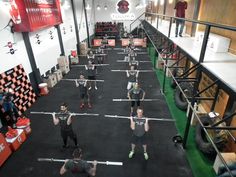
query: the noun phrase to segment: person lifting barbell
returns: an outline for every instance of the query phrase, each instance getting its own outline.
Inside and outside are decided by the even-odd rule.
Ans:
[[[143,114],[143,110],[141,109],[137,109],[137,116],[131,117],[130,120],[130,126],[133,131],[132,137],[131,140],[131,150],[129,154],[129,158],[132,158],[135,152],[135,148],[138,143],[140,143],[143,147],[144,152],[144,156],[145,160],[148,160],[149,158],[147,151],[147,139],[146,134],[149,130],[149,128],[148,119],[144,119]]]
[[[91,61],[89,61],[87,66],[86,64],[85,67],[86,71],[87,69],[88,77],[89,80],[96,80],[96,67],[95,69],[94,63],[93,65]],[[89,87],[88,90],[91,90],[92,88],[92,82],[88,82]],[[94,87],[96,91],[97,89],[96,81],[94,81]]]
[[[126,75],[128,79],[127,90],[128,91],[132,89],[134,84],[137,82],[138,82],[139,71],[134,69],[136,68],[133,66],[132,66],[129,68],[131,69],[126,71]]]
[[[73,155],[73,159],[67,159],[63,165],[60,170],[60,175],[64,175],[67,171],[69,171],[74,174],[76,173],[81,174],[85,173],[89,175],[90,176],[95,176],[96,174],[97,161],[95,159],[92,165],[87,162],[88,161],[82,160],[82,149],[78,148],[74,150]]]
[[[62,103],[60,107],[60,111],[57,115],[55,112],[52,114],[53,120],[54,125],[58,125],[59,123],[61,130],[61,136],[63,140],[63,144],[62,148],[64,149],[68,147],[67,144],[67,140],[69,136],[74,142],[76,148],[78,145],[77,141],[77,137],[73,130],[72,125],[72,119],[73,113],[71,113],[68,111],[68,107],[66,103]]]
[[[89,92],[87,88],[87,81],[84,76],[83,73],[80,73],[80,77],[79,77],[80,79],[79,80],[77,79],[75,80],[76,86],[77,87],[79,87],[81,101],[80,105],[80,109],[83,109],[85,106],[85,102],[87,99],[88,107],[88,108],[92,108],[92,106],[90,100],[90,96]]]
[[[140,107],[140,99],[141,101],[144,100],[145,96],[145,91],[141,88],[140,87],[138,83],[135,83],[132,89],[128,91],[128,96],[129,100],[133,100],[131,102],[131,115],[133,115],[133,114],[135,103],[137,104],[137,109],[141,108]]]

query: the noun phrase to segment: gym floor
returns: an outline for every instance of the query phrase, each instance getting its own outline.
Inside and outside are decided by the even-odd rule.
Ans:
[[[48,115],[32,115],[29,111],[44,111],[55,112],[59,111],[59,107],[62,102],[68,103],[68,109],[72,112],[78,112],[97,113],[101,115],[97,117],[82,116],[74,118],[73,127],[78,137],[79,145],[83,151],[83,158],[87,160],[112,161],[119,161],[123,162],[123,166],[113,166],[97,165],[97,177],[155,177],[159,176],[174,177],[193,177],[192,173],[186,157],[185,151],[179,146],[174,145],[171,138],[178,133],[174,122],[149,121],[150,129],[148,133],[148,147],[149,159],[147,162],[143,156],[143,151],[141,146],[137,146],[135,156],[131,159],[127,158],[130,150],[130,140],[132,133],[129,120],[110,118],[104,118],[105,114],[129,116],[130,112],[130,102],[113,102],[112,98],[126,98],[127,92],[126,88],[127,84],[126,74],[123,72],[111,72],[110,69],[128,69],[128,63],[117,63],[116,60],[123,60],[125,55],[117,55],[118,50],[108,50],[108,55],[105,62],[110,64],[109,66],[99,67],[97,79],[104,79],[105,83],[98,83],[98,90],[92,90],[92,100],[93,108],[80,110],[79,105],[79,91],[74,82],[64,81],[60,81],[55,87],[51,89],[48,96],[40,97],[37,101],[25,114],[31,119],[31,124],[32,132],[26,141],[5,163],[0,169],[1,177],[46,177],[59,176],[59,170],[63,163],[38,162],[36,158],[54,158],[65,159],[72,158],[72,154],[74,147],[72,140],[67,143],[71,146],[68,149],[61,151],[62,141],[60,134],[60,126],[53,126],[52,116]],[[139,79],[141,86],[146,92],[146,98],[158,98],[161,100],[154,102],[145,102],[141,103],[146,117],[154,117],[172,119],[169,110],[164,98],[160,93],[160,86],[156,79],[155,71],[154,73],[140,73]],[[78,78],[79,74],[84,69],[73,67],[71,71],[64,78]],[[152,69],[152,63],[140,63],[139,69]],[[148,55],[138,55],[137,60],[150,60]],[[87,60],[82,58],[80,64],[85,64]],[[72,176],[68,173],[63,176]],[[84,176],[76,174],[75,176]]]

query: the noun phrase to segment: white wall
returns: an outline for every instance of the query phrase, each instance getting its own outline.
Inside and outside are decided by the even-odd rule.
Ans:
[[[24,43],[21,33],[16,33],[12,34],[9,28],[3,29],[8,23],[10,19],[10,16],[8,12],[8,2],[4,3],[0,0],[0,40],[0,73],[10,69],[19,64],[22,64],[27,74],[31,73],[32,71]],[[32,47],[37,66],[40,70],[40,73],[43,74],[57,64],[57,59],[61,53],[58,39],[57,30],[53,27],[42,30],[30,33],[29,34]],[[74,24],[70,0],[66,0],[66,6],[62,6],[63,24],[60,25],[66,55],[69,55],[71,49],[76,49],[76,41]],[[85,21],[84,12],[81,11],[82,7],[82,0],[74,0],[76,8],[77,18],[78,23],[81,27],[79,31],[80,41],[81,41],[87,38],[87,34],[85,25]],[[94,20],[90,18],[90,11],[88,11],[88,17],[90,21],[90,35],[94,34]],[[8,42],[14,43],[13,48],[16,50],[14,55],[8,53],[10,48],[3,46],[6,46]],[[49,31],[53,31],[53,39],[50,39]],[[36,33],[39,35],[40,44],[37,43]],[[66,34],[64,32],[63,27],[65,28]]]
[[[12,34],[9,27],[6,27],[8,23],[10,20],[10,16],[8,12],[8,7],[5,3],[1,2],[0,3],[0,51],[0,73],[4,72],[20,64],[22,64],[26,72],[29,73],[32,71],[30,65],[28,61],[28,56],[26,52],[25,46],[21,34],[13,33]],[[12,45],[13,50],[16,50],[14,54],[9,54],[10,49],[7,45],[8,43],[9,42],[13,43],[13,47]]]

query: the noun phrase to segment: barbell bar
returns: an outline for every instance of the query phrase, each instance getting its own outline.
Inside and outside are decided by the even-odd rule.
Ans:
[[[94,66],[108,66],[110,64],[91,64]],[[84,67],[89,65],[71,65],[71,67]]]
[[[148,102],[155,101],[163,101],[160,99],[138,99],[140,100],[134,99],[114,99],[111,101],[116,102],[121,102],[125,101],[123,102],[130,101],[144,101]]]
[[[141,118],[136,118],[129,116],[131,117],[127,116],[115,115],[104,115],[104,117],[111,118],[126,119],[131,119],[129,118],[137,119],[141,119],[146,120],[147,119],[153,121],[162,121],[173,122],[176,120],[172,119],[160,118],[151,118],[147,117]]]
[[[97,161],[97,164],[109,165],[122,166],[123,164],[123,162],[106,161]],[[65,159],[61,159],[47,158],[38,158],[37,160],[40,162],[46,161],[47,162],[63,162],[67,161]],[[94,163],[94,161],[88,161],[86,160],[87,163]]]
[[[99,114],[91,113],[76,113],[70,112],[67,114],[70,114],[76,116],[84,115],[85,116],[99,116]],[[54,112],[39,112],[33,111],[29,113],[34,114],[38,114],[53,115],[54,113]],[[56,114],[62,114],[64,113],[56,112],[55,113]]]
[[[81,79],[62,79],[60,80],[69,81],[75,81],[73,82],[78,81],[84,81]],[[104,82],[104,80],[93,80],[85,79],[85,81],[98,82]]]
[[[132,61],[131,59],[131,61],[123,60],[117,60],[117,62],[124,63],[128,63]],[[134,60],[140,63],[150,63],[152,61],[142,61]]]
[[[135,52],[135,54],[139,55],[143,55],[148,53],[146,52]],[[117,54],[122,55],[126,54],[125,55],[129,53],[123,52],[118,52]]]
[[[133,70],[132,71],[145,72],[154,72],[154,70]],[[124,72],[131,71],[131,70],[111,70],[111,72]]]

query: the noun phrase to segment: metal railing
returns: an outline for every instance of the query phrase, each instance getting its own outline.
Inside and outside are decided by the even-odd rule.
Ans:
[[[217,153],[218,156],[227,170],[231,177],[233,177],[233,175],[228,166],[226,162],[211,137],[208,132],[207,129],[216,129],[216,127],[207,127],[203,125],[200,118],[194,108],[195,99],[193,99],[190,101],[189,102],[188,98],[180,86],[178,82],[173,75],[168,66],[167,63],[164,63],[165,70],[164,75],[166,75],[166,72],[169,72],[172,78],[173,78],[183,95],[186,99],[191,111],[190,110],[190,115],[189,113],[187,123],[186,125],[184,137],[184,141],[183,146],[185,146],[187,141],[187,138],[190,126],[190,123],[192,115],[194,115],[197,119],[201,125],[209,140]],[[175,19],[179,19],[191,22],[196,23],[202,24],[207,26],[205,30],[205,36],[204,36],[202,48],[200,58],[199,63],[203,62],[203,59],[206,51],[207,41],[209,36],[210,30],[211,27],[215,27],[228,30],[235,31],[236,31],[236,27],[223,25],[208,22],[185,19],[173,17],[165,15],[150,13],[145,13],[147,14],[151,14],[159,16],[169,17],[170,19],[170,26],[171,26],[172,20]],[[160,56],[161,58],[161,52],[159,52],[151,38],[148,33],[145,29],[145,27],[144,26],[144,30],[155,49],[156,51]],[[168,33],[170,36],[170,33],[171,27],[169,27],[169,31]],[[152,27],[151,23],[150,25],[149,23],[150,27]],[[224,127],[224,129],[227,129],[227,127]],[[222,123],[220,122],[215,125]],[[163,84],[165,85],[165,81]],[[196,90],[192,92],[196,92]]]

